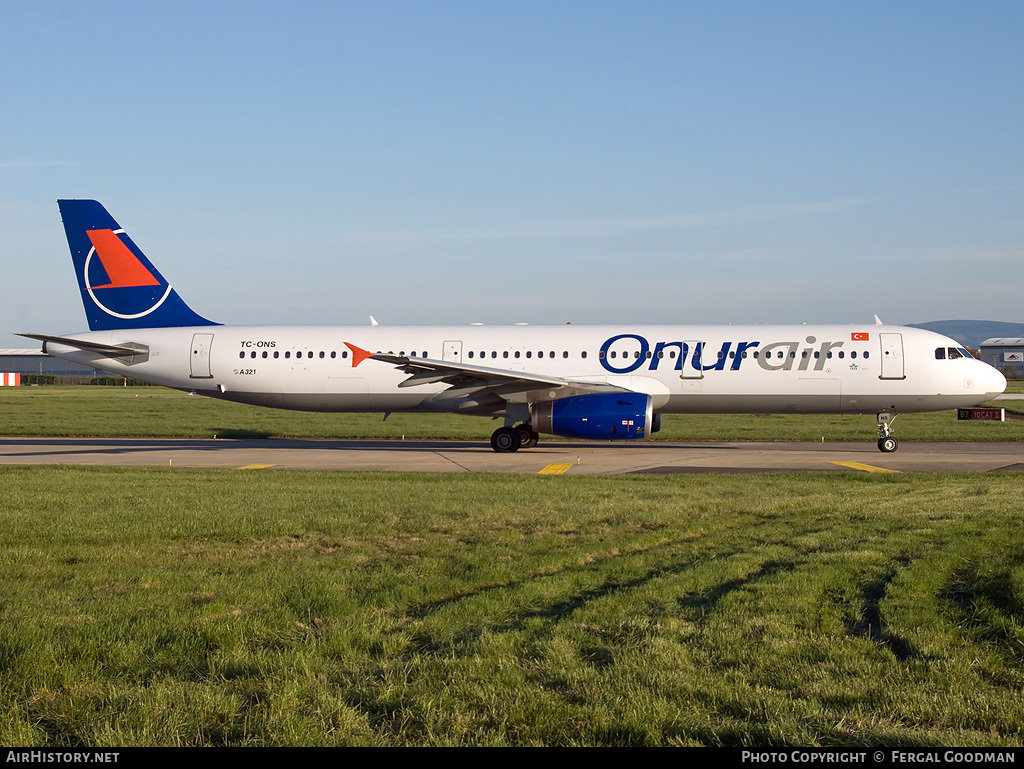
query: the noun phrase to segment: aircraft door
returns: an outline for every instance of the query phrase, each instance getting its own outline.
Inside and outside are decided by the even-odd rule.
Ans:
[[[683,342],[684,348],[684,359],[682,362],[682,368],[680,376],[683,379],[704,379],[701,360],[704,346],[703,342],[696,340],[686,340]]]
[[[881,379],[905,379],[902,337],[901,333],[880,333],[881,359]]]
[[[462,342],[457,340],[447,340],[443,342],[443,351],[442,360],[447,361],[458,362],[462,362]]]
[[[197,333],[193,335],[190,360],[190,377],[194,379],[211,379],[210,352],[214,335],[206,333]]]

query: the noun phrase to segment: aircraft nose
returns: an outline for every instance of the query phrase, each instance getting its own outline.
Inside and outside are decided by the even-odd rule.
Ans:
[[[985,369],[980,378],[980,383],[989,399],[992,399],[1005,391],[1007,383],[1005,376],[997,369],[986,364]]]

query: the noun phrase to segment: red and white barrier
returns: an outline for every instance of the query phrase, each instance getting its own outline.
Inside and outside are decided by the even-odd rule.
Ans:
[[[5,372],[0,374],[0,386],[20,386],[20,381],[21,373],[9,373]]]

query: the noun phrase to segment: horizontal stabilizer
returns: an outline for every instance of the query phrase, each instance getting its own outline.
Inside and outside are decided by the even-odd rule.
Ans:
[[[36,334],[20,333],[16,335],[44,342],[43,352],[46,352],[46,344],[51,343],[74,347],[85,351],[98,353],[106,357],[118,358],[123,357],[131,357],[148,353],[148,346],[131,343],[120,346],[110,345],[64,337]]]

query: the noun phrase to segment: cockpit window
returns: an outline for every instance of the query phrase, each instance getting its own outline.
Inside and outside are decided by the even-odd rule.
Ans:
[[[963,356],[959,349],[950,347],[952,348],[948,348],[948,357],[950,360],[959,358],[963,357]]]
[[[935,349],[935,360],[945,360],[946,354],[945,348],[940,347]]]

